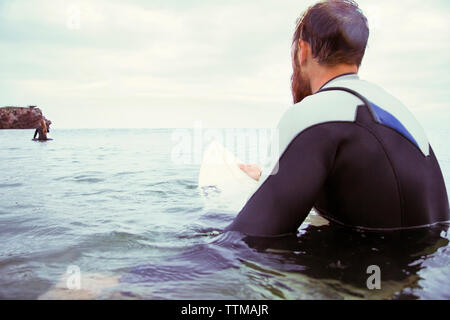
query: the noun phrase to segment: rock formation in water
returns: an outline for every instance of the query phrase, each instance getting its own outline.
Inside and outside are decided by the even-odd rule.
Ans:
[[[0,108],[0,129],[33,129],[37,127],[42,119],[46,120],[47,128],[52,122],[44,117],[41,110],[35,106],[30,106],[28,107],[4,107]]]

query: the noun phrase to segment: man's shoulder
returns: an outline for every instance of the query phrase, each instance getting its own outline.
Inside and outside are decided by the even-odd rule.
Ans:
[[[342,91],[327,91],[323,92],[320,92],[307,97],[300,102],[288,108],[285,112],[280,122],[279,126],[290,126],[296,129],[298,132],[310,126],[322,123],[340,121],[354,121],[356,113],[356,109],[358,105],[362,104],[361,100],[352,95]]]
[[[357,79],[341,79],[333,82],[326,86],[327,88],[334,87],[342,87],[350,89],[357,92],[369,101],[376,108],[382,111],[383,114],[389,114],[390,117],[406,128],[410,135],[414,137],[424,154],[428,154],[428,139],[420,123],[402,101],[382,87],[374,83],[368,81]]]
[[[278,125],[281,151],[294,139],[294,138],[308,129],[320,125],[326,125],[338,122],[342,122],[353,123],[355,120],[357,108],[362,102],[356,97],[345,92],[325,91],[307,97],[300,102],[288,108],[283,115]]]

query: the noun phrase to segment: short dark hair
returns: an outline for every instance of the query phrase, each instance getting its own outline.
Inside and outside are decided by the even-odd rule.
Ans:
[[[308,8],[297,21],[297,26],[293,38],[293,42],[298,42],[300,39],[306,41],[311,47],[313,57],[317,59],[320,64],[332,66],[342,63],[360,65],[364,55],[369,35],[369,31],[367,19],[359,8],[357,3],[351,0],[329,0],[322,1]]]

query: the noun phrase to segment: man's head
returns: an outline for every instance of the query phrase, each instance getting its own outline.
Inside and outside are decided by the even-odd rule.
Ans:
[[[329,0],[320,2],[308,8],[298,20],[291,49],[293,71],[291,82],[294,103],[298,103],[313,92],[312,87],[312,80],[343,70],[358,70],[365,52],[369,33],[367,19],[354,1],[348,0]]]

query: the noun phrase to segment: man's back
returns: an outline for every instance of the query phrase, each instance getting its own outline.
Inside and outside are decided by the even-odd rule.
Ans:
[[[315,204],[316,209],[324,215],[346,224],[371,228],[402,228],[422,226],[449,219],[449,205],[443,177],[436,157],[420,124],[401,102],[374,84],[351,77],[341,77],[324,86],[321,90],[338,90],[343,94],[360,94],[364,99],[357,108],[353,125],[335,125],[335,131],[342,138],[334,162],[333,172],[329,176]],[[328,91],[323,91],[318,94],[324,94]]]
[[[339,76],[326,84],[317,93],[308,97],[288,110],[279,122],[280,142],[280,154],[278,172],[261,179],[259,187],[227,230],[236,230],[255,235],[273,235],[296,231],[313,206],[323,215],[331,219],[348,225],[372,229],[392,229],[424,226],[436,222],[449,220],[449,205],[444,182],[437,160],[423,130],[412,114],[399,101],[377,86],[359,79],[356,74]]]

